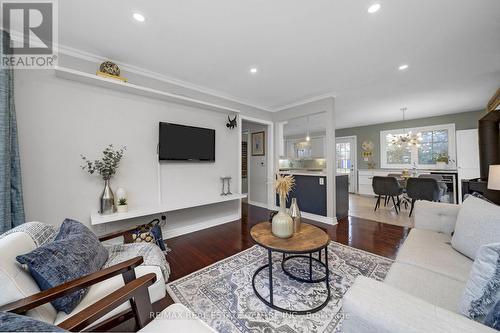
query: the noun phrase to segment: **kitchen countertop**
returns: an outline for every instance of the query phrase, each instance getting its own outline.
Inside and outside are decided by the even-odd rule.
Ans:
[[[280,169],[279,173],[284,174],[298,175],[305,176],[311,176],[326,177],[326,173],[324,171],[320,171],[300,170],[286,170]]]

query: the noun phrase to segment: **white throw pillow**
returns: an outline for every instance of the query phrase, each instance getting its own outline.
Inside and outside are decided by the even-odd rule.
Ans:
[[[463,202],[458,215],[454,233],[451,244],[454,249],[474,260],[479,249],[483,245],[493,243],[500,242],[500,206],[495,205],[481,199],[470,196]]]
[[[479,251],[472,268],[469,279],[466,284],[459,306],[459,311],[464,315],[477,321],[484,323],[489,314],[493,311],[495,306],[500,299],[500,243],[495,243],[482,246]],[[491,323],[485,323],[488,325]]]

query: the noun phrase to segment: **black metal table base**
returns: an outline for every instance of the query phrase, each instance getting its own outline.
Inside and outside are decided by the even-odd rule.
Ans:
[[[325,281],[326,283],[327,296],[325,301],[316,307],[306,310],[296,310],[283,308],[274,304],[273,297],[272,259],[272,250],[268,249],[268,264],[265,265],[257,269],[253,275],[252,280],[252,285],[255,295],[265,304],[275,310],[296,315],[304,315],[314,313],[324,308],[329,302],[331,297],[331,293],[329,279],[328,254],[328,248],[326,247],[317,251],[318,255],[318,258],[314,258],[310,252],[308,255],[302,254],[296,254],[286,257],[286,253],[283,253],[283,259],[281,265],[284,273],[289,277],[298,281],[308,283],[319,283]],[[298,258],[304,258],[309,259],[309,278],[304,278],[293,275],[292,273],[285,269],[285,262],[291,259],[295,259]],[[265,299],[257,290],[255,286],[255,280],[258,274],[265,269],[269,269],[269,300]],[[325,275],[319,278],[313,279],[313,262],[325,269]],[[325,262],[322,261],[322,250],[326,251],[324,256]]]

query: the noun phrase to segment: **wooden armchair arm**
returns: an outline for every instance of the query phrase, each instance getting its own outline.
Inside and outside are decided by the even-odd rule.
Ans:
[[[143,263],[143,257],[136,257],[131,259],[71,281],[65,283],[19,300],[9,303],[0,307],[0,311],[6,311],[19,314],[23,314],[27,311],[54,300],[65,295],[73,292],[77,290],[85,288],[103,281],[117,275],[122,274],[125,282],[127,283],[135,279],[135,273],[134,268]]]
[[[120,230],[108,233],[104,235],[98,237],[100,242],[102,242],[115,238],[123,236],[135,230],[141,226],[136,226],[128,229]]]
[[[70,331],[81,331],[97,320],[125,302],[131,300],[132,310],[139,328],[143,327],[153,319],[151,315],[153,311],[152,305],[149,296],[148,287],[156,282],[156,274],[149,273],[134,280],[81,311],[57,325],[63,329]]]

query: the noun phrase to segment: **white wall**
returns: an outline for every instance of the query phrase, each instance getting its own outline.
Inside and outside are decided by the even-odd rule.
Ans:
[[[248,130],[250,134],[248,138],[248,183],[249,195],[248,199],[250,203],[254,203],[267,206],[268,202],[268,153],[268,139],[267,126],[250,122],[243,120],[242,125],[242,130]],[[251,133],[262,132],[263,130],[265,133],[266,150],[264,156],[253,156],[251,141]]]
[[[17,70],[15,74],[15,89],[25,208],[27,220],[37,220],[56,225],[60,224],[66,216],[90,225],[90,211],[98,209],[98,200],[102,187],[102,180],[97,176],[91,176],[80,169],[81,162],[80,153],[92,158],[99,157],[101,149],[110,143],[128,146],[118,173],[111,181],[113,190],[122,185],[128,191],[130,208],[157,204],[159,200],[158,187],[158,162],[156,152],[158,140],[158,122],[165,121],[216,129],[216,163],[190,163],[162,164],[160,173],[164,200],[187,201],[220,193],[220,176],[231,175],[235,184],[240,180],[238,131],[226,129],[227,114],[197,109],[56,78],[52,70]],[[235,220],[239,218],[239,201],[174,212],[167,214],[168,226],[166,231],[173,235],[190,228],[197,223]],[[147,218],[128,222],[107,224],[103,232],[151,220]]]

